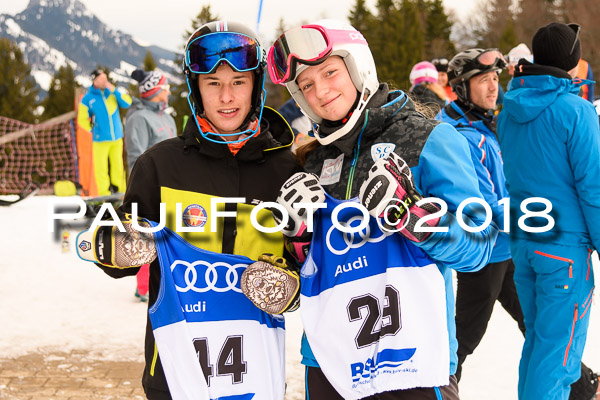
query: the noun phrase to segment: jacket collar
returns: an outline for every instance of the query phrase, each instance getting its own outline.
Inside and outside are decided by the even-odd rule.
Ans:
[[[557,78],[562,78],[572,80],[573,78],[565,71],[559,68],[555,67],[536,64],[531,63],[525,59],[521,59],[517,65],[515,69],[514,78],[533,75],[548,75],[553,76]]]
[[[458,100],[455,100],[444,107],[443,111],[451,120],[444,120],[456,128],[470,127],[476,129],[481,132],[489,131],[491,133],[496,133],[496,119],[492,113],[483,114],[479,113],[474,110],[469,110],[469,108]]]
[[[249,139],[246,143],[235,156],[238,160],[245,161],[259,161],[263,159],[265,151],[273,150],[280,148],[290,147],[294,140],[294,135],[289,125],[278,112],[268,107],[264,107],[260,128],[260,134]],[[203,155],[214,158],[229,157],[234,157],[226,144],[215,143],[203,138],[196,124],[191,117],[186,125],[181,138],[184,142],[184,148],[189,149],[193,148]]]
[[[399,110],[404,107],[414,110],[414,105],[404,92],[400,91],[389,92],[389,86],[385,83],[381,83],[377,92],[373,95],[361,117],[350,132],[337,140],[330,144],[337,148],[347,156],[351,156],[361,133],[364,137],[377,136],[392,122],[394,117]],[[366,119],[368,114],[368,121]]]

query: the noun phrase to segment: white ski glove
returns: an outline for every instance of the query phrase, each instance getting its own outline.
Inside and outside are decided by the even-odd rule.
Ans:
[[[325,199],[324,191],[319,182],[319,178],[314,174],[303,172],[299,172],[290,177],[283,185],[278,195],[277,202],[283,206],[289,215],[288,223],[282,230],[286,248],[298,263],[302,264],[306,258],[312,237],[312,232],[307,232],[307,223],[309,215],[309,211],[305,208],[294,208],[293,205],[297,203],[323,203]],[[282,213],[277,209],[272,209],[273,216],[278,225],[282,220]]]

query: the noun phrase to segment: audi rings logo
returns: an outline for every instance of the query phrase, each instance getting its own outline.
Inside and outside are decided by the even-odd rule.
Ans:
[[[209,291],[224,292],[231,290],[242,293],[239,287],[239,280],[241,276],[241,272],[246,268],[247,264],[238,264],[232,265],[222,262],[210,263],[200,260],[190,263],[181,260],[177,260],[170,266],[174,277],[176,290],[180,292],[187,292],[191,290],[198,293],[204,293]],[[186,268],[183,272],[174,273],[176,268]],[[185,287],[177,285],[185,282]],[[243,270],[238,272],[239,268]],[[219,275],[224,273],[225,275]]]
[[[395,232],[384,232],[377,228],[376,229],[381,234],[376,237],[371,237],[371,232],[372,228],[370,224],[368,224],[365,229],[358,232],[345,232],[339,231],[344,243],[344,247],[340,249],[336,249],[331,241],[331,234],[338,231],[333,224],[326,233],[326,245],[330,252],[336,255],[340,255],[344,254],[353,248],[359,248],[366,243],[376,243],[381,241],[388,236],[389,236]],[[345,228],[351,227],[353,222],[362,220],[362,216],[354,216],[346,222],[339,221],[338,223]],[[334,237],[338,236],[337,233]]]

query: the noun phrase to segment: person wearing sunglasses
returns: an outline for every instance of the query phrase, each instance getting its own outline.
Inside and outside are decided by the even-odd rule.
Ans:
[[[496,235],[496,225],[485,225],[480,232],[471,234],[459,227],[454,213],[461,202],[468,197],[481,198],[465,139],[449,125],[425,118],[405,92],[390,90],[387,84],[379,82],[373,56],[363,35],[347,23],[329,19],[285,31],[269,50],[268,65],[271,79],[276,83],[285,85],[293,98],[314,124],[314,140],[296,150],[307,172],[293,177],[282,187],[278,202],[287,210],[290,222],[284,231],[289,248],[303,264],[301,270],[301,311],[305,333],[301,347],[306,373],[306,399],[457,399],[456,368],[456,343],[454,335],[454,302],[450,269],[476,270],[487,263]],[[483,225],[483,214],[469,204],[463,214],[467,224]],[[422,232],[414,226],[418,217],[426,217],[428,232]],[[422,196],[440,198],[437,203],[428,199],[418,203]],[[448,232],[431,232],[431,228],[448,227]],[[309,228],[309,217],[315,217],[313,232]]]
[[[526,332],[519,369],[518,399],[568,399],[574,382],[580,377],[582,355],[585,345],[594,289],[593,252],[600,246],[600,134],[597,115],[592,104],[578,96],[582,81],[574,80],[581,53],[578,25],[553,22],[538,29],[532,40],[533,63],[520,59],[498,118],[498,134],[510,200],[511,218],[510,245],[515,267],[514,279],[524,317]],[[526,207],[519,206],[525,201],[532,202]],[[597,388],[597,377],[591,380]],[[593,391],[588,397],[592,398],[597,394]],[[524,229],[525,225],[536,229]]]
[[[265,105],[266,52],[254,31],[239,23],[226,21],[214,21],[201,26],[190,37],[185,45],[183,70],[189,89],[190,117],[181,136],[161,141],[139,156],[134,165],[122,206],[117,210],[129,228],[134,207],[139,217],[167,226],[148,241],[132,228],[127,235],[120,234],[110,226],[102,226],[87,236],[93,245],[93,258],[106,273],[115,278],[135,275],[143,263],[150,261],[148,324],[146,328],[145,357],[146,365],[141,379],[147,399],[171,399],[256,398],[282,400],[285,392],[283,317],[270,315],[256,308],[240,291],[242,268],[266,253],[279,265],[285,266],[283,235],[279,232],[267,233],[259,231],[252,222],[254,217],[265,227],[275,227],[271,211],[255,208],[262,202],[274,202],[284,181],[301,168],[290,149],[294,138],[291,128],[279,114]],[[84,231],[77,240],[83,258],[86,248]],[[281,280],[278,287],[271,288],[274,296],[283,290]]]

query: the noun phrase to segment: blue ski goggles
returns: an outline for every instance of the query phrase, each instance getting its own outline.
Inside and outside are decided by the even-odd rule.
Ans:
[[[239,72],[243,72],[253,70],[259,66],[261,50],[259,45],[255,38],[242,34],[231,32],[215,32],[197,38],[191,41],[188,46],[186,52],[186,65],[192,73],[203,74],[209,74],[223,61],[227,62],[233,69]]]

